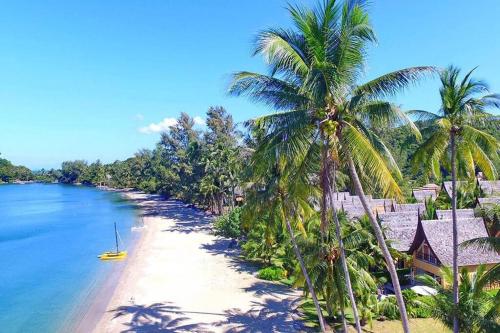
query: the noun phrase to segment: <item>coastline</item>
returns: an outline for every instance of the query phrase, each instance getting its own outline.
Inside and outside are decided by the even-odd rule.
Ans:
[[[126,273],[130,266],[130,262],[139,248],[141,248],[147,228],[137,231],[132,231],[127,251],[129,255],[126,261],[106,263],[114,266],[107,271],[99,273],[104,275],[97,278],[94,286],[89,290],[88,294],[84,295],[77,305],[72,309],[71,314],[68,318],[61,326],[60,332],[80,332],[84,333],[92,332],[101,319],[118,287],[119,282]],[[138,213],[138,218],[146,215],[146,208],[140,204],[146,198],[152,198],[156,196],[128,189],[99,188],[97,189],[118,193],[125,199],[133,204],[137,205]]]

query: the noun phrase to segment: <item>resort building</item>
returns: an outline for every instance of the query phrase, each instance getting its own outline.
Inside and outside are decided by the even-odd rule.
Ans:
[[[408,251],[413,256],[412,265],[412,279],[421,274],[427,274],[433,277],[444,286],[444,282],[442,278],[441,269],[444,266],[452,267],[452,222],[449,218],[444,220],[419,220],[414,239]],[[459,247],[458,260],[459,269],[466,267],[470,273],[474,272],[480,264],[484,264],[489,268],[500,262],[500,255],[494,251],[472,247]],[[480,237],[487,237],[488,235],[482,218],[460,218],[457,220],[458,232],[458,242],[461,243],[468,240]]]

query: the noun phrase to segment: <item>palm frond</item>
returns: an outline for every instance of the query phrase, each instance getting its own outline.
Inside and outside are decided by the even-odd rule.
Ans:
[[[279,110],[297,108],[307,103],[307,97],[301,94],[298,87],[288,82],[269,76],[251,72],[238,72],[233,74],[231,82],[229,86],[228,93],[234,96],[248,96],[252,101],[263,103]]]
[[[381,156],[372,146],[368,138],[358,131],[355,127],[348,123],[344,123],[344,128],[342,134],[341,142],[344,149],[350,153],[356,165],[363,171],[364,175],[370,178],[373,182],[374,186],[380,188],[385,197],[390,197],[401,198],[402,193],[390,170]]]
[[[387,128],[401,126],[408,126],[413,135],[419,140],[421,140],[421,135],[419,130],[416,126],[398,106],[386,101],[371,101],[363,104],[357,108],[356,114],[372,128]]]
[[[413,67],[400,70],[389,73],[377,78],[357,87],[354,91],[354,95],[361,95],[366,97],[364,98],[376,98],[393,96],[410,85],[415,83],[425,77],[430,76],[436,73],[437,69],[431,66],[421,66],[417,67]]]

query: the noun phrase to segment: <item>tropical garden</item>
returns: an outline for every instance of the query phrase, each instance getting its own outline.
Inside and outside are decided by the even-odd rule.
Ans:
[[[273,111],[238,125],[223,107],[210,107],[206,113],[206,127],[198,128],[190,116],[183,113],[151,150],[143,149],[127,160],[104,164],[100,162],[65,161],[59,170],[25,171],[0,158],[0,179],[7,182],[17,179],[110,186],[116,188],[134,188],[182,200],[218,215],[214,224],[215,233],[238,240],[243,256],[261,267],[258,274],[261,279],[278,281],[304,290],[303,313],[311,324],[323,332],[333,329],[347,332],[349,328],[359,332],[379,321],[398,320],[399,330],[410,332],[410,318],[434,318],[454,332],[497,332],[500,328],[500,291],[484,291],[485,284],[500,280],[498,265],[489,270],[482,266],[473,274],[458,270],[457,258],[460,246],[480,246],[500,250],[498,237],[476,239],[466,244],[458,244],[456,208],[474,208],[478,190],[475,180],[479,171],[487,179],[498,180],[500,119],[489,112],[500,107],[500,95],[489,92],[488,84],[474,78],[474,70],[462,71],[456,67],[439,68],[425,64],[393,71],[372,80],[364,81],[368,47],[377,41],[366,2],[362,0],[323,0],[314,9],[289,4],[288,10],[292,23],[291,27],[274,27],[260,31],[253,46],[254,55],[263,59],[270,70],[265,74],[246,71],[235,72],[227,90],[230,95],[248,99]],[[432,181],[438,183],[444,180],[452,181],[452,199],[444,196],[427,203],[426,214],[432,216],[435,209],[451,208],[453,212],[453,266],[444,271],[450,287],[445,289],[428,276],[421,281],[439,291],[435,296],[421,296],[400,287],[407,284],[408,269],[396,269],[396,260],[410,260],[407,254],[396,251],[385,238],[383,229],[370,207],[368,196],[395,199],[399,202],[411,202],[411,189]],[[438,110],[404,110],[390,99],[419,81],[439,79],[441,105]],[[335,203],[335,194],[344,190],[358,196],[366,214],[360,218],[350,219]],[[498,205],[480,212],[493,230],[500,230]],[[388,283],[393,287],[394,296],[381,297],[381,286]],[[470,184],[457,186],[459,180]]]

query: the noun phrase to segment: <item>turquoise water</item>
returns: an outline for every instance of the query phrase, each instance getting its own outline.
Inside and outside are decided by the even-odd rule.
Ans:
[[[31,185],[0,185],[0,332],[52,332],[58,330],[78,303],[105,278],[112,268],[113,263],[99,261],[96,257],[100,252],[113,249],[114,245],[113,221],[117,222],[120,235],[127,248],[132,238],[130,229],[136,217],[137,212],[132,205],[125,201],[117,194],[98,190],[93,188],[61,185],[29,184]]]

